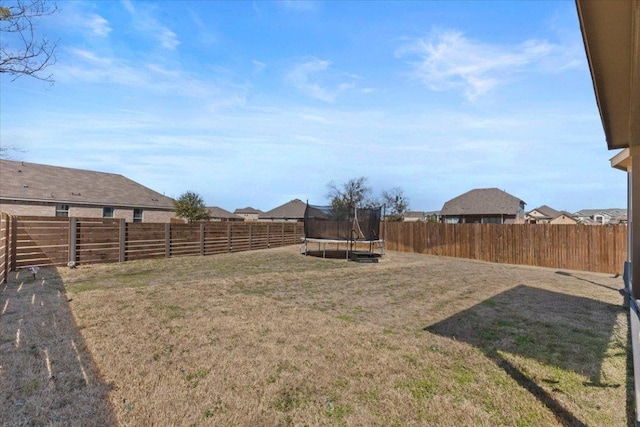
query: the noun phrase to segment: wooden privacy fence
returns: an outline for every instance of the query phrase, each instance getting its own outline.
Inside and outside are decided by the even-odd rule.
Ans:
[[[0,284],[5,283],[10,269],[9,263],[12,257],[12,253],[10,243],[12,239],[10,223],[10,217],[8,214],[0,212]]]
[[[278,247],[299,243],[303,233],[302,223],[264,223],[214,222],[187,224],[165,223],[128,223],[123,219],[34,217],[30,216],[10,216],[2,214],[2,244],[0,251],[5,264],[1,264],[6,272],[30,266],[67,265],[70,261],[79,264],[117,262],[140,259],[193,255],[206,255]]]
[[[627,237],[627,227],[623,225],[591,226],[577,225],[523,224],[504,225],[498,224],[458,224],[391,222],[384,224],[385,249],[434,255],[457,257],[493,262],[608,273],[622,273],[626,259]]]

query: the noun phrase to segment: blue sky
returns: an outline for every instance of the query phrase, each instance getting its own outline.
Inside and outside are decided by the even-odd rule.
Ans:
[[[607,151],[573,2],[331,1],[321,2],[271,1],[58,2],[60,12],[38,22],[38,29],[59,43],[56,64],[51,67],[55,85],[25,77],[0,76],[0,143],[23,148],[11,156],[18,160],[122,174],[172,198],[188,190],[200,193],[206,204],[229,210],[249,206],[267,211],[297,197],[315,204],[326,204],[327,184],[365,176],[376,194],[400,186],[410,201],[410,210],[439,210],[445,201],[474,188],[498,187],[526,201],[528,210],[544,204],[563,211],[626,206],[626,176],[610,168],[608,160],[616,153]]]

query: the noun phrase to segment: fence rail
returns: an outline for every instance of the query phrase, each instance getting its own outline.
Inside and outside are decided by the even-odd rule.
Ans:
[[[189,224],[179,223],[127,223],[124,219],[35,217],[31,216],[12,216],[2,213],[0,227],[0,283],[6,281],[8,272],[20,268],[35,266],[60,266],[73,262],[77,264],[106,263],[141,259],[195,255],[204,255],[279,247],[298,243],[303,234],[302,223],[266,223],[214,222]]]
[[[626,225],[598,226],[535,224],[458,224],[391,222],[385,224],[384,236],[387,249],[425,254],[473,259],[499,263],[505,263],[608,273],[622,273],[626,259],[627,237]]]

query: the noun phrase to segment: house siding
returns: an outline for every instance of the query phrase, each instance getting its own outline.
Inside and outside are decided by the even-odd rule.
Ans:
[[[55,203],[43,204],[23,203],[19,203],[3,200],[0,203],[0,212],[4,212],[11,215],[22,216],[55,216]]]
[[[57,203],[49,202],[14,202],[4,200],[0,202],[0,212],[4,212],[11,215],[22,216],[37,216],[54,217],[56,214],[56,207]],[[61,203],[69,205],[69,217],[94,218],[103,218],[103,207],[80,205],[75,205],[67,203]],[[175,218],[174,211],[143,209],[143,222],[166,223],[170,222],[171,218]],[[114,218],[123,218],[128,222],[133,222],[133,207],[114,207]]]
[[[550,221],[550,224],[561,224],[574,225],[578,223],[575,219],[568,217],[565,215],[561,215],[557,217]]]
[[[167,223],[171,222],[171,218],[178,218],[173,211],[163,211],[147,210],[143,210],[143,222]],[[133,213],[131,211],[131,216]]]

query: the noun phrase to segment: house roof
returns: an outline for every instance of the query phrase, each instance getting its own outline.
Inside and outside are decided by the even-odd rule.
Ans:
[[[484,189],[475,189],[465,193],[450,200],[445,203],[441,211],[441,215],[445,216],[458,215],[499,215],[503,214],[510,215],[515,215],[524,203],[522,200],[504,191],[497,188],[486,188]]]
[[[533,209],[527,213],[529,214],[534,211],[536,211],[548,218],[554,218],[561,214],[561,212],[554,209],[546,205],[543,205],[539,207],[534,209]]]
[[[627,210],[618,208],[609,208],[607,209],[584,209],[579,211],[574,214],[574,216],[583,217],[591,217],[595,215],[606,215],[613,218],[614,217],[622,216],[627,214]]]
[[[228,211],[219,207],[206,207],[206,210],[211,218],[216,218],[235,219],[242,220],[245,219]]]
[[[426,213],[423,211],[408,211],[404,213],[404,217],[407,218],[422,218],[424,217]]]
[[[295,199],[280,206],[259,215],[259,219],[303,219],[304,217],[306,207],[306,203],[298,199]]]
[[[144,186],[119,174],[101,172],[0,159],[0,198],[9,200],[98,205],[103,206],[120,206],[144,208],[174,209],[174,200]]]
[[[251,207],[247,207],[245,208],[241,208],[235,209],[233,213],[236,214],[259,214],[263,212],[259,210]]]

